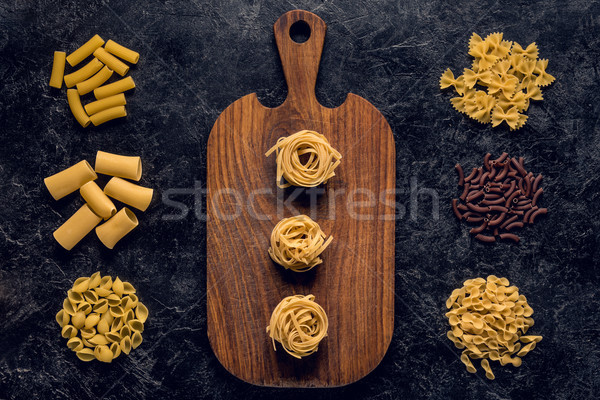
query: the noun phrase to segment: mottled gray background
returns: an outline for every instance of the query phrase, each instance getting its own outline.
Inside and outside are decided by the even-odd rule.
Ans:
[[[600,397],[599,305],[598,272],[600,139],[599,110],[600,3],[596,1],[356,1],[97,1],[73,2],[1,0],[0,9],[0,399],[126,398],[181,399],[285,398],[526,399],[591,399]],[[279,390],[249,386],[226,372],[212,354],[206,335],[205,224],[191,213],[179,221],[164,221],[165,216],[180,212],[160,202],[161,193],[170,188],[203,188],[206,180],[206,145],[210,129],[223,108],[245,94],[256,91],[264,105],[275,106],[284,101],[286,89],[272,33],[272,25],[281,14],[296,7],[314,11],[329,25],[317,88],[317,96],[325,106],[338,106],[349,92],[360,94],[379,108],[388,120],[396,138],[400,216],[396,236],[396,305],[394,337],[386,357],[369,376],[350,386],[328,390]],[[527,126],[516,133],[477,124],[452,110],[448,94],[438,90],[438,77],[447,66],[457,72],[471,65],[465,49],[472,31],[485,35],[498,30],[523,45],[535,41],[557,80],[544,94],[545,100],[531,105]],[[48,194],[41,179],[84,158],[92,162],[96,149],[143,156],[144,168],[142,183],[157,190],[153,208],[140,216],[141,226],[110,252],[92,234],[70,253],[60,250],[50,233],[82,204],[76,194],[56,203]],[[519,368],[495,366],[496,380],[488,383],[481,373],[468,375],[445,336],[444,299],[465,279],[492,273],[509,278],[528,298],[536,313],[533,331],[545,337]],[[552,212],[522,234],[522,244],[486,246],[472,241],[465,226],[460,226],[450,211],[449,200],[457,194],[454,164],[458,161],[468,169],[480,165],[484,152],[525,156],[527,168],[545,176],[543,204]],[[97,270],[132,281],[151,312],[141,348],[109,365],[80,362],[66,347],[54,317],[72,280]],[[81,129],[69,112],[65,92],[47,87],[54,49],[71,51],[96,33],[139,50],[142,60],[131,71],[138,88],[127,96],[129,117],[95,128]],[[417,178],[418,187],[436,190],[440,200],[439,220],[432,217],[432,196],[420,195],[416,222],[402,212],[410,208],[409,177]],[[192,208],[193,195],[173,196]]]

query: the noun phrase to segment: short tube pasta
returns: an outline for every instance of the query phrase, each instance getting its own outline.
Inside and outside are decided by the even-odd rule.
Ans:
[[[147,209],[151,202],[153,194],[153,189],[140,186],[114,176],[106,185],[104,189],[105,194],[119,201],[143,211]]]
[[[124,106],[116,106],[118,107],[113,107],[99,112],[90,116],[90,120],[94,126],[97,126],[114,119],[119,118],[126,117],[127,113]]]
[[[95,50],[93,54],[97,58],[112,70],[116,72],[123,77],[129,70],[129,66],[124,63],[105,50],[104,48],[100,47]]]
[[[112,76],[113,72],[108,66],[104,66],[100,71],[90,78],[84,81],[76,84],[77,90],[80,95],[84,95],[92,91],[100,86],[108,80]]]
[[[118,94],[135,88],[135,84],[131,76],[127,77],[107,85],[98,88],[94,90],[94,95],[98,100]]]
[[[66,57],[67,62],[72,66],[74,66],[78,64],[90,55],[93,54],[96,49],[100,47],[104,44],[104,40],[100,36],[96,34],[90,40]]]
[[[78,163],[64,170],[44,179],[44,183],[52,196],[56,201],[75,191],[88,182],[97,179],[97,175],[87,161],[83,160]]]
[[[60,89],[62,86],[62,84],[64,73],[66,57],[66,53],[61,51],[55,51],[54,54],[52,71],[51,76],[49,83],[49,86]]]
[[[60,245],[67,250],[70,250],[93,229],[102,219],[91,210],[87,204],[85,204],[53,233],[53,236]]]
[[[68,89],[74,86],[78,83],[86,80],[101,70],[104,65],[97,58],[93,58],[90,62],[76,71],[73,72],[64,76],[64,81]]]
[[[101,151],[98,151],[96,156],[95,167],[95,171],[98,173],[139,181],[142,174],[142,166],[140,156],[126,156],[109,153]]]
[[[85,128],[89,125],[91,121],[89,117],[85,112],[82,105],[78,91],[75,89],[67,89],[67,97],[68,103],[72,113],[81,126]]]
[[[118,106],[122,106],[126,105],[126,99],[124,93],[121,93],[99,100],[90,103],[84,106],[85,111],[88,115],[92,115],[104,110]]]
[[[112,40],[108,40],[105,46],[105,50],[109,53],[122,59],[130,63],[135,64],[139,61],[139,53],[129,49],[117,43]]]
[[[80,194],[94,212],[101,217],[106,220],[116,214],[117,210],[114,204],[94,181],[89,181],[80,188]]]
[[[132,211],[125,207],[106,222],[96,228],[96,233],[101,242],[110,249],[113,249],[116,243],[135,228],[138,224],[137,218]]]

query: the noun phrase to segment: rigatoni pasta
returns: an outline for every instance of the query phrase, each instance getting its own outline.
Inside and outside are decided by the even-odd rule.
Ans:
[[[151,202],[153,195],[153,189],[131,183],[118,177],[113,177],[106,185],[104,188],[104,193],[109,196],[119,201],[143,211],[147,209]]]
[[[94,90],[94,95],[98,100],[136,88],[135,83],[132,77],[129,76],[114,82],[110,84],[102,86]]]
[[[98,60],[98,59],[94,58],[84,66],[77,70],[71,73],[64,76],[64,80],[67,88],[70,88],[76,85],[76,84],[84,81],[91,77],[103,68],[105,65]]]
[[[96,49],[93,54],[97,58],[112,70],[119,74],[119,75],[123,76],[129,71],[129,67],[124,63],[106,51],[104,48],[100,47],[100,48]]]
[[[55,51],[54,54],[53,63],[50,81],[49,82],[49,86],[60,89],[62,86],[62,84],[64,73],[66,57],[66,53],[61,51]]]
[[[104,44],[104,40],[100,36],[96,34],[89,40],[83,45],[66,57],[67,62],[73,67],[79,63],[92,54],[96,49],[100,47]]]
[[[102,218],[97,215],[89,208],[87,204],[85,204],[53,233],[53,236],[60,245],[67,250],[70,250],[93,229],[99,224]]]
[[[101,217],[106,220],[116,214],[117,210],[114,204],[107,196],[104,192],[94,181],[90,181],[82,186],[80,189],[80,194],[94,212]]]
[[[96,228],[96,233],[101,242],[108,248],[113,249],[117,242],[121,240],[126,235],[138,226],[138,219],[132,211],[125,207],[103,224]]]
[[[128,115],[124,106],[117,106],[115,107],[109,108],[98,112],[90,116],[90,120],[94,126],[97,126],[104,123],[114,119],[125,117]]]
[[[44,183],[50,193],[55,200],[58,200],[67,195],[79,189],[83,185],[88,182],[97,179],[97,175],[92,167],[86,160],[83,160],[78,163],[64,170],[44,179]]]
[[[105,50],[110,53],[130,63],[135,64],[139,61],[139,53],[129,49],[117,43],[112,40],[108,40],[105,45]]]
[[[92,115],[99,112],[113,107],[126,105],[126,99],[124,93],[120,93],[115,95],[98,100],[85,105],[84,108],[88,115]]]
[[[126,156],[100,151],[98,151],[96,156],[95,167],[95,171],[99,173],[139,181],[142,174],[142,169],[141,158],[138,156]]]
[[[113,72],[108,66],[104,66],[100,71],[90,78],[82,82],[76,83],[77,90],[80,95],[84,95],[92,91],[103,84],[112,76]]]
[[[67,89],[67,95],[68,103],[72,113],[81,126],[85,128],[91,123],[89,116],[85,112],[82,105],[79,93],[76,89]]]

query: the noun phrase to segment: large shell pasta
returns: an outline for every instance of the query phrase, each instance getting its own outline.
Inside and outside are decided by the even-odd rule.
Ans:
[[[89,208],[87,204],[85,204],[53,233],[53,236],[60,245],[67,250],[70,250],[93,229],[99,224],[102,218],[97,215]]]
[[[55,200],[58,200],[79,189],[84,184],[90,181],[97,179],[97,175],[87,161],[83,160],[78,163],[64,170],[44,179],[44,183],[50,193]]]
[[[138,222],[137,218],[133,212],[127,208],[124,208],[103,224],[96,228],[96,233],[101,242],[107,247],[113,249],[117,242],[130,232],[136,227],[138,226]]]
[[[95,165],[95,171],[99,173],[138,181],[141,179],[142,169],[141,158],[138,156],[126,156],[100,151],[98,151],[96,156]]]
[[[140,186],[129,182],[118,177],[113,177],[106,185],[104,189],[105,194],[117,200],[143,211],[147,209],[151,202],[153,195],[153,189]]]

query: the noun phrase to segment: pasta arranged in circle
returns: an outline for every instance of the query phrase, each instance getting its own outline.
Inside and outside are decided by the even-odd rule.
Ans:
[[[327,336],[328,324],[328,319],[326,314],[322,307],[314,301],[315,296],[311,294],[306,296],[300,295],[288,296],[281,301],[274,310],[271,316],[270,322],[266,329],[266,331],[272,339],[274,349],[276,350],[275,340],[279,342],[287,353],[299,359],[314,353],[318,350],[318,346],[322,339]]]
[[[336,175],[334,171],[340,163],[342,155],[332,147],[325,136],[314,131],[308,130],[302,130],[289,136],[279,138],[277,143],[264,155],[268,157],[271,153],[276,152],[277,178],[277,187],[286,188],[291,186],[308,187],[315,187],[328,181],[332,177]],[[308,155],[308,160],[304,161],[300,157]],[[288,182],[283,182],[282,178]]]
[[[321,229],[319,225],[309,217],[305,215],[300,215],[283,219],[275,226],[272,232],[268,252],[273,261],[295,272],[305,272],[310,270],[323,262],[319,256],[329,245],[333,239],[331,235],[327,240],[325,234]]]
[[[517,286],[509,286],[509,280],[491,275],[486,279],[480,278],[466,280],[462,288],[454,290],[446,302],[446,307],[451,310],[446,313],[451,329],[446,336],[460,349],[464,349],[461,356],[461,360],[465,365],[468,372],[475,373],[476,369],[473,365],[471,359],[481,359],[481,366],[485,370],[487,379],[495,379],[494,375],[489,364],[489,360],[500,362],[502,366],[510,364],[516,367],[520,366],[522,362],[521,357],[533,350],[538,342],[542,340],[542,336],[525,335],[530,327],[534,325],[534,321],[531,317],[533,310],[528,304],[525,295],[520,295]]]
[[[142,343],[142,334],[144,330],[144,324],[148,317],[148,310],[144,304],[139,301],[134,287],[128,282],[121,281],[118,277],[114,280],[109,276],[101,276],[99,271],[88,277],[78,278],[67,293],[67,297],[63,302],[63,307],[56,315],[56,320],[60,327],[62,336],[68,340],[67,345],[83,361],[90,361],[94,359],[109,363],[122,353],[128,354]]]

